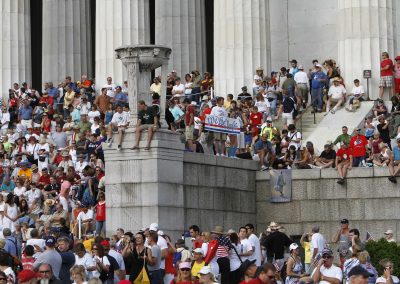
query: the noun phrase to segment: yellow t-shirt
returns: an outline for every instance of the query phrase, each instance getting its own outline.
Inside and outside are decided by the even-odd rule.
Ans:
[[[23,177],[29,179],[31,179],[31,176],[32,174],[30,169],[25,169],[27,170],[20,169],[18,173],[19,178],[20,177]]]
[[[303,247],[305,251],[305,258],[304,263],[311,263],[312,254],[311,251],[311,243],[309,242],[304,242],[303,245]]]
[[[199,272],[201,268],[205,266],[205,262],[204,261],[200,263],[194,262],[191,272],[192,272],[192,276],[195,277],[201,278],[199,276]]]

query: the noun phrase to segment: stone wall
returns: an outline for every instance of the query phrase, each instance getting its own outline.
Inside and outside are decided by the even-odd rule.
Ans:
[[[289,235],[297,235],[311,231],[312,226],[319,225],[322,233],[330,241],[339,226],[339,220],[343,218],[350,219],[350,228],[358,228],[361,233],[361,239],[365,240],[367,230],[376,239],[383,237],[383,232],[391,228],[394,232],[394,237],[399,239],[400,235],[400,193],[399,186],[388,181],[388,168],[354,168],[349,172],[346,184],[342,185],[337,184],[338,177],[337,170],[331,169],[293,170],[292,175],[292,203],[269,203],[270,193],[268,172],[256,172],[256,187],[257,227],[258,231],[263,231],[271,220],[282,223]]]
[[[184,156],[184,166],[183,171],[184,175],[183,184],[185,215],[185,227],[187,228],[191,225],[198,224],[202,230],[208,231],[212,229],[217,225],[223,226],[225,230],[232,228],[236,230],[241,226],[250,222],[255,224],[256,208],[255,188],[256,172],[258,168],[258,163],[250,160],[245,160],[225,158],[200,154],[186,153]]]

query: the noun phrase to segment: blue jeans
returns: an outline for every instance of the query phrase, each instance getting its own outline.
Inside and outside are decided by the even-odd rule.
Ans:
[[[161,284],[163,283],[161,269],[157,270],[151,271],[149,271],[149,275],[150,281],[151,284]]]
[[[361,157],[353,157],[353,167],[358,167],[361,162],[364,161],[365,161],[365,157],[363,156]]]
[[[312,89],[311,92],[311,96],[312,104],[313,108],[319,110],[319,111],[322,110],[323,103],[322,96],[322,88],[317,88],[319,89]]]
[[[273,120],[274,116],[276,116],[277,100],[278,99],[274,99],[274,100],[270,102],[270,115]]]
[[[104,227],[105,229],[105,221],[96,221],[96,235],[100,235],[103,229]]]

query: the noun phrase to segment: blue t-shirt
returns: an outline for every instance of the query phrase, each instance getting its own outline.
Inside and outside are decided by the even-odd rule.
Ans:
[[[7,185],[3,182],[0,188],[1,191],[5,191],[12,192],[15,187],[16,187],[15,183],[11,180],[9,184],[10,185]]]
[[[52,88],[48,88],[47,91],[49,96],[54,98],[57,94],[58,90],[57,88],[53,87]]]
[[[323,87],[326,85],[327,85],[329,77],[328,79],[328,77],[324,72],[320,71],[319,72],[315,72],[311,74],[312,83],[311,81],[312,90],[313,89],[318,89]],[[319,81],[319,79],[322,79],[326,81]]]
[[[31,106],[26,107],[22,106],[24,107],[21,107],[19,111],[19,115],[20,115],[22,120],[28,120],[32,119],[32,114],[33,110]]]

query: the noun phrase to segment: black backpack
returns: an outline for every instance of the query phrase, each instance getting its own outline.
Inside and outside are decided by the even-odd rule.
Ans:
[[[109,280],[113,281],[114,279],[114,273],[115,271],[120,269],[119,265],[115,258],[109,255],[105,255],[110,263],[110,265],[108,273],[104,271],[102,271],[101,270],[99,279],[103,281],[101,282],[106,282],[104,281]]]

